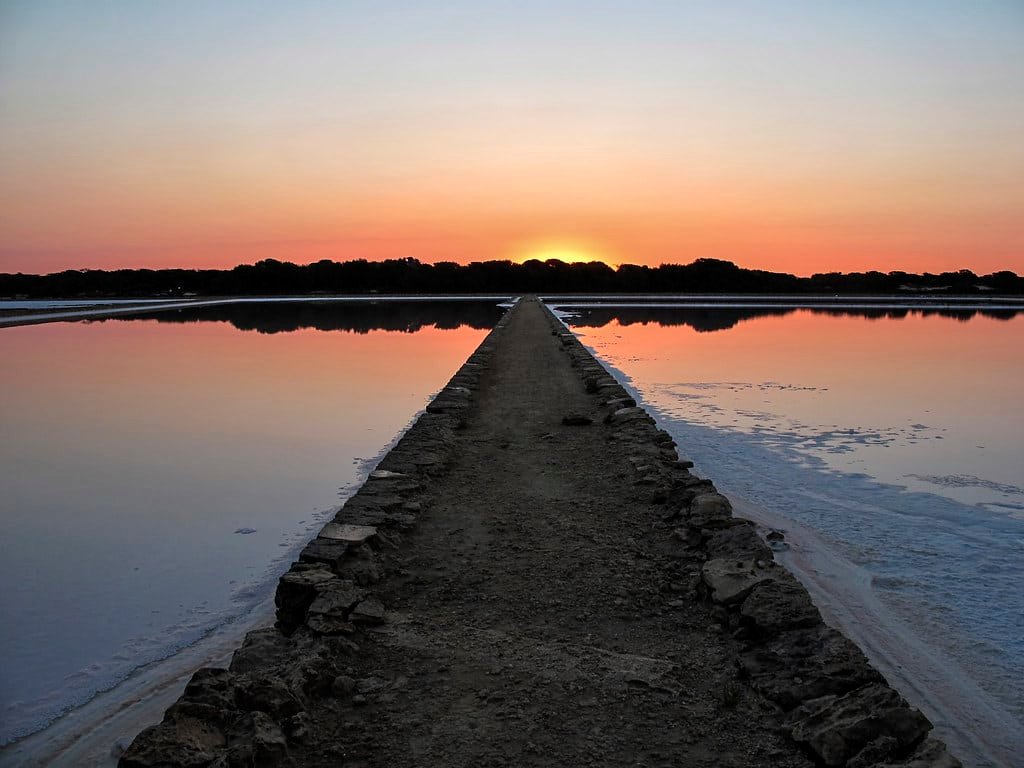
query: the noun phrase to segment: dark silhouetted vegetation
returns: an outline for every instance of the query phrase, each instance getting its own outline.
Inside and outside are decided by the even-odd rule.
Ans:
[[[908,308],[876,307],[862,308],[796,307],[780,305],[776,307],[743,308],[726,306],[709,308],[675,307],[605,307],[578,309],[567,309],[575,316],[569,321],[573,326],[598,328],[615,321],[624,326],[636,324],[655,324],[661,326],[688,326],[699,332],[710,332],[730,329],[742,322],[766,316],[784,316],[800,311],[808,311],[817,314],[875,319],[890,318],[898,319],[913,315],[946,317],[966,322],[977,315],[1002,320],[1012,319],[1024,310],[983,308],[963,310],[939,308]]]
[[[600,293],[773,293],[890,294],[895,293],[1024,294],[1024,278],[1008,271],[979,276],[967,270],[937,274],[912,274],[903,272],[827,273],[804,278],[788,274],[741,268],[730,262],[714,259],[699,259],[689,264],[665,264],[653,267],[626,264],[615,269],[601,262],[567,264],[557,260],[524,262],[490,261],[460,265],[449,262],[426,264],[412,258],[374,262],[363,260],[339,262],[325,260],[304,266],[270,259],[225,270],[69,270],[48,275],[0,274],[0,296],[32,298],[295,295],[335,294]]]
[[[494,301],[433,301],[425,302],[391,301],[381,302],[359,301],[350,303],[328,302],[276,302],[238,303],[117,315],[102,318],[99,322],[146,319],[164,323],[226,322],[241,330],[270,334],[308,329],[362,333],[378,330],[414,332],[426,327],[453,329],[466,326],[482,330],[490,330],[503,313]]]

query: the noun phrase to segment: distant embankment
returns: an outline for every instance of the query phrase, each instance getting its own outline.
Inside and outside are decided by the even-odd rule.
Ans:
[[[524,298],[495,327],[368,479],[279,580],[275,627],[249,633],[227,669],[200,669],[160,724],[141,733],[121,759],[121,766],[359,765],[620,765],[643,758],[655,764],[812,766],[951,768],[960,765],[930,733],[930,722],[896,693],[850,641],[824,623],[803,587],[779,565],[751,522],[733,516],[730,502],[677,455],[674,442],[541,303]]]

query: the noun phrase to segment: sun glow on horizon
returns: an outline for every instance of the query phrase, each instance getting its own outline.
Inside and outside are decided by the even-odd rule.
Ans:
[[[544,261],[555,260],[568,264],[599,262],[613,268],[616,266],[605,255],[594,247],[562,243],[547,243],[539,246],[535,245],[521,250],[514,261],[521,264],[531,260]]]

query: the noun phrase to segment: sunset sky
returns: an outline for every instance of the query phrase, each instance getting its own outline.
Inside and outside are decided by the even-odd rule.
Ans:
[[[66,268],[223,267],[270,257],[298,262],[411,256],[430,262],[561,256],[652,264],[716,257],[753,267],[807,274],[835,270],[1024,270],[1024,4],[1017,0],[920,0],[673,2],[468,2],[65,2],[2,0],[0,4],[0,271],[48,272]]]

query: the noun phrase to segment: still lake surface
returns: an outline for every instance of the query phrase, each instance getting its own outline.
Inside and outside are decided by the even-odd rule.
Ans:
[[[1024,334],[1024,312],[926,312],[896,309],[846,309],[627,307],[562,304],[567,324],[612,368],[678,442],[680,452],[733,499],[737,513],[786,531],[788,546],[778,557],[798,573],[828,617],[854,637],[893,683],[937,724],[937,732],[971,765],[1013,765],[1024,751]]]
[[[220,633],[228,650],[253,616],[266,618],[275,582],[297,551],[484,336],[502,311],[491,303],[250,303],[169,310],[147,315],[0,329],[0,531],[5,592],[0,601],[0,744],[43,727],[42,739],[78,716],[59,714],[89,700],[115,708],[120,690],[129,699],[199,663],[189,653]],[[732,497],[739,513],[786,532],[787,546],[777,557],[798,572],[828,617],[856,639],[899,689],[937,723],[939,732],[970,765],[1011,765],[1024,750],[1024,700],[1019,671],[1024,664],[1024,312],[930,312],[848,308],[564,306],[570,324],[672,433],[686,457]],[[64,735],[83,732],[80,723],[70,722]]]
[[[122,682],[143,666],[171,657],[262,605],[297,552],[484,337],[502,313],[493,300],[486,303],[243,304],[179,310],[90,322],[60,322],[0,329],[0,488],[0,538],[4,547],[0,577],[5,586],[0,603],[0,745],[45,727],[63,712]]]

